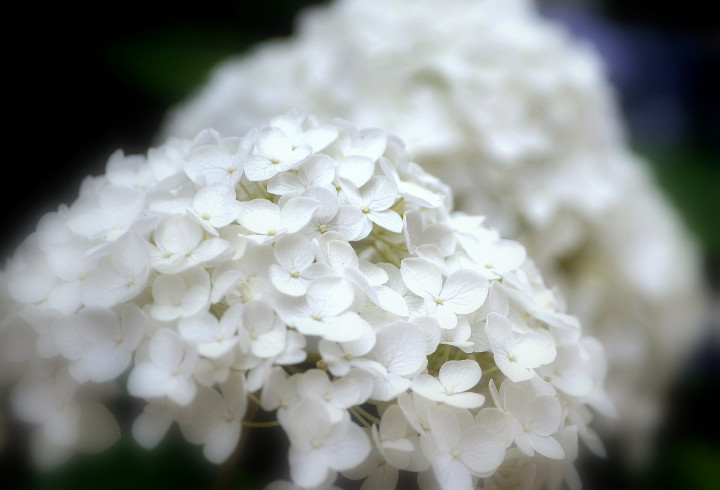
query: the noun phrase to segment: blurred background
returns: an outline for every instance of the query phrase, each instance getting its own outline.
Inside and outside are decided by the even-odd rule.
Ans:
[[[192,92],[217,62],[268,38],[290,35],[297,10],[320,1],[285,0],[219,1],[188,7],[174,3],[129,1],[90,8],[57,4],[49,7],[15,5],[5,20],[16,22],[21,33],[5,40],[7,100],[4,105],[9,149],[4,160],[6,191],[0,195],[8,222],[0,246],[7,257],[43,214],[75,199],[83,176],[103,173],[106,159],[118,147],[129,153],[143,152],[152,144],[166,110]],[[623,110],[633,148],[648,159],[659,182],[702,245],[708,278],[717,299],[720,288],[720,18],[709,1],[687,0],[681,3],[644,0],[573,1],[545,1],[543,14],[566,25],[582,42],[593,44],[605,60]],[[716,423],[717,404],[712,400],[720,379],[719,315],[716,298],[714,320],[709,320],[707,337],[698,346],[668,398],[670,410],[654,460],[641,470],[629,468],[616,457],[610,440],[608,460],[588,462],[582,471],[586,489],[720,488],[720,424]],[[228,481],[234,489],[258,489],[273,467],[267,460],[276,432],[253,433],[249,447],[253,448],[233,473],[222,473],[202,460],[198,448],[169,439],[153,452],[141,450],[127,434],[115,448],[99,456],[79,458],[60,470],[37,475],[23,457],[22,438],[12,430],[0,457],[2,489],[152,488],[203,489]]]

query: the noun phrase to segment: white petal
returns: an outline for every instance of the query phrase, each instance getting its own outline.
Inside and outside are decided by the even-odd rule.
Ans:
[[[394,490],[396,489],[399,476],[399,472],[397,468],[388,463],[380,465],[373,461],[374,468],[372,472],[368,474],[366,479],[360,489],[361,490]],[[371,454],[369,458],[370,459],[374,458]],[[347,476],[345,471],[343,475]]]
[[[430,400],[437,401],[442,401],[445,397],[445,391],[439,380],[428,374],[420,374],[412,381],[411,389],[416,393]]]
[[[316,154],[308,158],[301,166],[298,171],[298,172],[308,184],[313,185],[331,184],[335,176],[335,169],[334,160],[326,155]]]
[[[351,284],[345,279],[338,277],[323,277],[314,280],[308,285],[306,296],[307,302],[313,313],[317,313],[323,316],[331,316],[339,314],[345,311],[354,302],[354,290]]]
[[[294,233],[301,229],[309,222],[320,205],[317,200],[301,197],[295,197],[286,202],[281,211],[280,225],[281,229],[285,230],[290,233]]]
[[[511,349],[514,343],[513,337],[512,326],[506,317],[494,312],[489,314],[488,313],[486,330],[491,349],[494,352],[505,352]]]
[[[185,282],[181,276],[177,275],[160,274],[153,282],[153,296],[157,304],[171,305],[176,302],[180,302],[186,291],[186,287]]]
[[[179,322],[178,327],[179,332],[183,339],[198,343],[213,342],[218,328],[218,321],[213,315],[207,312],[202,312],[192,317],[184,318]]]
[[[150,358],[157,366],[171,370],[179,366],[183,355],[183,349],[181,341],[177,333],[167,328],[163,328],[158,330],[153,336],[149,344],[149,352]]]
[[[278,355],[285,347],[285,341],[286,335],[285,331],[271,331],[261,335],[251,343],[251,351],[253,355],[262,358],[269,358]]]
[[[500,465],[505,458],[505,446],[502,440],[487,428],[480,426],[474,426],[464,432],[458,448],[461,461],[473,472],[477,474],[486,474],[494,472]]]
[[[111,260],[113,265],[120,275],[133,278],[136,287],[141,289],[146,282],[149,271],[150,258],[149,245],[145,239],[135,232],[128,232],[116,241],[113,245],[111,253]]]
[[[382,377],[386,377],[388,374],[387,369],[381,364],[375,361],[369,359],[359,358],[351,360],[350,365],[353,367],[364,371],[372,375]]]
[[[548,436],[542,436],[532,433],[528,433],[528,439],[529,443],[535,451],[551,459],[555,459],[559,460],[564,459],[565,455],[564,451],[555,438]]]
[[[131,353],[113,341],[94,344],[89,348],[83,359],[84,363],[88,367],[88,372],[92,381],[99,383],[114,379],[124,372],[129,365],[132,357]]]
[[[334,231],[341,234],[346,240],[353,240],[358,239],[362,230],[363,214],[359,209],[345,205],[341,205],[330,222],[327,225],[329,231]]]
[[[394,210],[384,210],[382,211],[372,211],[367,215],[370,220],[379,226],[395,233],[401,233],[403,226],[402,218]]]
[[[592,391],[593,385],[592,378],[585,372],[578,369],[574,370],[567,370],[562,372],[561,375],[553,378],[552,383],[560,390],[572,396],[581,397],[588,395]]]
[[[444,329],[454,329],[457,325],[457,316],[450,307],[443,304],[438,304],[435,309],[435,315],[437,319],[439,326]]]
[[[186,174],[193,182],[207,184],[220,183],[233,185],[241,178],[242,166],[240,160],[234,161],[227,149],[217,146],[206,145],[198,148],[191,152],[187,158],[184,166],[184,170]]]
[[[278,264],[288,271],[296,270],[297,271],[303,271],[312,264],[315,258],[315,254],[311,244],[308,240],[300,236],[294,235],[284,237],[278,240],[273,247],[273,252]]]
[[[542,335],[533,332],[529,332],[522,335],[518,340],[513,352],[517,357],[519,363],[528,368],[534,368],[544,364],[548,364],[554,360],[556,355],[556,350],[552,339]]]
[[[450,308],[456,313],[461,314],[468,314],[478,309],[484,302],[488,293],[488,281],[477,273],[469,270],[458,270],[450,275],[445,283],[440,294],[444,304]]]
[[[375,359],[387,368],[389,372],[404,376],[413,374],[422,367],[426,360],[425,354],[426,340],[424,333],[413,324],[406,322],[399,322],[381,328],[376,334],[377,340],[372,352]]]
[[[382,435],[384,440],[392,441],[406,438],[407,429],[408,425],[400,407],[396,405],[391,405],[383,414],[379,428],[379,431]]]
[[[238,338],[231,338],[220,341],[213,341],[201,344],[197,346],[197,352],[203,356],[212,359],[219,359],[234,349],[238,344]]]
[[[406,258],[401,263],[401,272],[403,280],[408,289],[420,297],[426,297],[429,293],[433,298],[440,293],[442,286],[442,275],[439,268],[427,260],[420,258]]]
[[[532,419],[531,423],[533,432],[543,436],[547,436],[553,433],[559,428],[561,421],[561,407],[558,399],[550,396],[543,396],[534,400],[528,405],[528,409],[532,414]]]
[[[278,231],[280,227],[280,210],[278,206],[265,199],[255,199],[251,201],[240,203],[237,221],[243,226],[249,230],[257,234],[266,234],[270,230]]]
[[[304,447],[302,448],[292,445],[289,450],[288,459],[290,466],[290,473],[293,481],[297,486],[308,488],[315,487],[324,482],[329,472],[329,469],[324,461],[322,453],[315,450],[307,451]]]
[[[360,390],[356,381],[357,378],[349,377],[345,377],[334,381],[330,387],[330,396],[331,394],[333,404],[338,407],[347,408],[353,405],[362,403],[366,400],[359,400],[359,394]]]
[[[337,174],[338,180],[345,180],[357,187],[361,186],[368,181],[373,174],[375,163],[372,159],[360,156],[349,156],[338,161]]]
[[[164,410],[155,410],[149,411],[147,410],[139,415],[132,424],[132,434],[136,441],[145,449],[151,449],[157,446],[170,427],[173,421],[172,415],[168,412]]]
[[[478,408],[484,404],[485,399],[484,395],[472,392],[462,392],[460,393],[456,393],[450,396],[446,396],[443,400],[446,404],[461,408],[472,409]]]
[[[368,334],[371,330],[370,325],[355,312],[347,312],[333,317],[329,317],[324,320],[326,327],[323,337],[328,340],[339,342],[344,342],[357,340]]]
[[[501,353],[494,353],[494,359],[496,364],[503,374],[513,381],[518,382],[531,379],[534,375],[532,371],[522,366],[515,360],[511,361],[507,354]]]
[[[276,318],[272,307],[264,301],[256,301],[249,302],[242,311],[242,320],[246,329],[261,332],[267,332],[272,329]]]
[[[407,317],[409,313],[408,307],[402,295],[388,287],[384,286],[377,286],[375,290],[378,300],[378,306],[389,312],[402,317]]]
[[[223,239],[213,237],[205,240],[196,248],[192,252],[190,265],[198,265],[216,258],[226,251],[229,247],[229,243]]]
[[[288,270],[278,265],[274,264],[268,269],[268,273],[270,280],[275,288],[280,292],[284,294],[297,297],[305,294],[308,285],[310,281],[303,277],[293,277],[292,271],[298,272],[295,270]]]
[[[84,452],[91,453],[98,453],[106,450],[111,446],[119,439],[121,434],[119,425],[115,418],[105,406],[97,402],[90,401],[83,404],[81,410],[80,435],[79,433],[78,449]]]
[[[59,310],[65,313],[72,313],[76,311],[82,306],[81,285],[81,281],[76,280],[71,282],[58,284],[51,290],[48,296],[48,305],[52,308]]]
[[[466,466],[459,460],[455,459],[448,455],[447,459],[433,461],[432,464],[434,475],[440,485],[442,490],[449,490],[472,489],[473,487],[471,476]]]
[[[367,184],[362,187],[361,192],[365,201],[373,211],[380,211],[385,210],[392,206],[396,200],[397,192],[391,180],[386,177],[378,176],[371,179]]]
[[[371,396],[374,399],[382,401],[389,401],[395,398],[402,393],[406,392],[410,387],[411,383],[409,379],[398,375],[389,371],[381,377],[379,375],[373,379],[373,390]]]
[[[522,432],[516,433],[514,441],[518,449],[526,455],[531,457],[535,454],[532,446],[529,441],[529,437],[533,433],[528,433]]]
[[[53,344],[64,358],[72,361],[80,359],[85,351],[90,342],[88,335],[88,329],[93,325],[88,325],[82,322],[82,318],[79,314],[70,316],[62,317],[53,322],[52,337]]]
[[[444,363],[441,367],[439,373],[439,380],[445,390],[456,393],[466,391],[474,387],[481,380],[481,369],[478,363],[472,360],[463,360],[459,361],[449,361]]]
[[[454,412],[447,408],[436,406],[430,406],[428,415],[432,437],[437,448],[443,452],[451,452],[457,449],[459,443],[462,437],[463,432],[460,425],[460,422]]]
[[[277,195],[282,195],[294,193],[299,193],[305,190],[305,187],[302,183],[297,175],[285,172],[274,176],[268,183],[267,190],[271,193]]]
[[[215,464],[219,464],[227,460],[236,448],[241,434],[241,427],[239,421],[233,423],[223,424],[217,428],[207,440],[203,449],[203,453],[207,460]]]
[[[338,271],[343,272],[346,268],[355,269],[359,269],[359,261],[356,253],[350,244],[341,240],[331,240],[327,242],[327,257],[329,265]]]
[[[133,277],[122,277],[111,264],[103,264],[90,274],[86,280],[82,282],[81,291],[82,302],[87,306],[111,307],[136,295],[139,290],[135,285]]]
[[[329,467],[337,471],[349,469],[359,464],[366,458],[370,451],[370,442],[365,431],[350,421],[343,421],[334,426],[330,438],[322,448],[323,457]]]
[[[513,434],[511,422],[512,415],[498,408],[491,407],[480,410],[475,419],[477,424],[485,427],[490,430],[503,441],[505,448],[509,447],[513,440]]]
[[[165,384],[169,378],[169,372],[165,371],[150,363],[142,363],[136,365],[129,375],[127,388],[129,393],[134,396],[148,399],[165,395]]]
[[[177,375],[169,378],[165,386],[165,391],[169,399],[182,406],[185,406],[191,403],[195,396],[197,388],[195,382],[181,375]]]

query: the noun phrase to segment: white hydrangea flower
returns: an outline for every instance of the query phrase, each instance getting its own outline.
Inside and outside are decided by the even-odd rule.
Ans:
[[[401,141],[378,130],[359,130],[343,122],[321,123],[311,116],[289,113],[239,139],[203,130],[193,141],[173,140],[145,156],[112,156],[109,174],[86,182],[79,203],[50,214],[17,252],[3,278],[0,366],[1,382],[15,385],[14,405],[21,419],[36,426],[38,458],[57,461],[77,450],[100,450],[117,438],[117,425],[97,397],[111,388],[147,402],[131,429],[141,446],[154,448],[173,425],[214,464],[227,460],[248,428],[281,425],[289,440],[288,464],[293,483],[275,483],[276,487],[329,489],[340,475],[364,480],[364,489],[395,488],[400,470],[418,473],[422,481],[435,479],[442,489],[469,490],[483,479],[490,480],[516,449],[538,467],[552,466],[553,482],[573,474],[572,461],[549,462],[579,440],[602,450],[589,424],[593,411],[612,408],[603,389],[604,359],[600,343],[582,335],[579,324],[561,310],[555,293],[546,288],[518,243],[506,241],[476,218],[453,213],[448,188],[410,161]],[[108,189],[143,205],[118,221],[115,232],[102,228],[100,196]],[[263,415],[263,422],[253,419],[259,410],[276,413]],[[27,286],[42,277],[36,291]],[[128,372],[126,387],[117,385]]]
[[[166,135],[190,137],[206,126],[231,134],[241,134],[265,119],[294,108],[391,131],[407,141],[412,157],[452,186],[460,210],[483,215],[507,237],[523,242],[550,284],[559,284],[567,296],[570,311],[580,316],[587,330],[609,348],[609,389],[617,399],[622,416],[613,424],[619,434],[627,434],[626,445],[642,444],[665,387],[699,333],[702,284],[698,251],[657,189],[645,167],[627,148],[610,88],[597,55],[537,13],[533,0],[370,1],[366,0],[336,0],[328,6],[305,11],[291,40],[265,43],[246,55],[227,61],[217,68],[205,89],[171,113],[163,130]],[[517,268],[524,259],[524,250],[513,243],[482,240],[477,253],[466,250],[481,266],[475,270],[491,280]],[[387,186],[366,183],[368,174],[358,171],[344,202],[365,210],[369,220],[388,219],[387,229],[397,231],[397,219],[385,209],[389,201],[368,201]],[[410,251],[428,259],[428,250],[416,252],[415,238],[442,251],[444,230],[406,215]],[[335,143],[337,154],[378,157],[370,139],[363,151]],[[419,187],[400,183],[397,190],[413,194]]]
[[[189,442],[203,445],[203,453],[208,460],[215,463],[220,463],[226,460],[234,451],[240,438],[242,427],[242,422],[247,406],[247,398],[244,386],[244,377],[241,373],[230,377],[220,385],[220,391],[210,388],[201,388],[192,405],[186,409],[184,414],[180,416],[179,421],[183,434]]]
[[[481,378],[481,367],[471,359],[459,361],[448,361],[442,365],[437,377],[422,374],[417,376],[412,385],[412,390],[422,396],[429,399],[440,403],[463,408],[478,408],[483,405],[485,399],[483,395],[468,391],[478,384]]]

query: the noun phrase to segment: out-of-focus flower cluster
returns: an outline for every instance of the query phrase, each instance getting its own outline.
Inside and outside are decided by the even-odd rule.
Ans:
[[[579,437],[596,453],[604,450],[589,425],[592,409],[611,415],[614,409],[603,389],[605,358],[600,343],[583,335],[576,319],[564,313],[562,297],[546,287],[519,243],[503,239],[479,217],[452,212],[448,187],[410,161],[402,141],[377,129],[358,129],[344,122],[320,123],[307,116],[289,112],[241,137],[222,138],[213,130],[202,131],[192,140],[173,139],[144,156],[112,155],[103,176],[86,178],[75,202],[45,216],[9,263],[4,279],[8,297],[0,333],[0,371],[11,386],[15,415],[33,425],[33,447],[39,462],[57,463],[76,451],[103,451],[119,436],[119,426],[103,401],[123,391],[147,402],[131,429],[142,446],[155,447],[174,422],[188,441],[202,446],[205,457],[216,464],[225,461],[238,446],[244,426],[273,425],[253,420],[256,410],[274,412],[290,442],[288,458],[292,483],[303,488],[329,487],[339,472],[352,479],[365,479],[364,489],[395,488],[399,470],[417,471],[423,488],[472,489],[483,479],[486,486],[579,484],[573,465]]]
[[[202,92],[171,115],[164,133],[175,135],[191,134],[205,126],[232,133],[242,131],[273,114],[294,108],[345,118],[353,123],[381,127],[400,135],[408,144],[413,158],[452,186],[460,210],[488,216],[488,222],[526,246],[550,284],[559,284],[566,293],[571,310],[606,345],[610,358],[609,386],[622,414],[615,427],[642,447],[648,429],[653,427],[662,394],[699,332],[701,285],[697,253],[642,164],[627,149],[610,89],[597,56],[538,15],[531,0],[374,1],[340,0],[303,16],[295,38],[264,44],[249,55],[222,64]]]

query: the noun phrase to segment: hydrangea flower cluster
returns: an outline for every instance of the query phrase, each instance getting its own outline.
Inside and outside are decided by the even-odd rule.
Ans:
[[[522,482],[537,486],[564,481],[579,485],[572,463],[580,437],[596,453],[603,448],[589,424],[593,410],[611,414],[613,407],[603,388],[606,357],[598,341],[583,336],[578,321],[565,313],[561,295],[547,288],[520,243],[503,239],[479,217],[452,211],[450,190],[411,161],[400,139],[375,129],[358,129],[340,120],[325,124],[303,114],[287,113],[241,137],[222,138],[213,130],[202,131],[192,140],[173,139],[144,156],[112,155],[103,176],[86,178],[76,202],[44,217],[8,265],[4,281],[9,299],[0,333],[2,371],[14,385],[12,400],[16,415],[34,426],[34,447],[41,461],[58,461],[75,451],[100,451],[117,439],[120,427],[101,400],[123,390],[147,403],[131,428],[141,445],[153,448],[175,422],[188,442],[199,445],[208,461],[222,463],[233,453],[246,426],[273,425],[253,420],[256,410],[274,412],[289,441],[289,475],[298,488],[330,488],[339,473],[350,479],[365,479],[364,489],[395,488],[399,470],[417,471],[423,488],[462,489],[501,487]],[[276,482],[272,488],[291,488],[291,483]]]
[[[547,280],[566,291],[571,312],[580,316],[587,331],[601,339],[610,357],[609,388],[623,416],[615,424],[629,444],[643,443],[642,434],[652,427],[661,395],[700,331],[701,277],[697,252],[647,172],[626,146],[611,92],[597,55],[572,40],[559,27],[541,19],[530,0],[392,0],[388,1],[340,0],[304,14],[293,39],[264,44],[247,56],[227,61],[216,70],[206,88],[170,115],[164,132],[171,135],[193,134],[205,126],[232,133],[243,131],[274,114],[294,108],[328,116],[340,116],[356,124],[382,127],[403,137],[414,159],[453,187],[459,210],[483,215],[506,236],[524,243]]]

